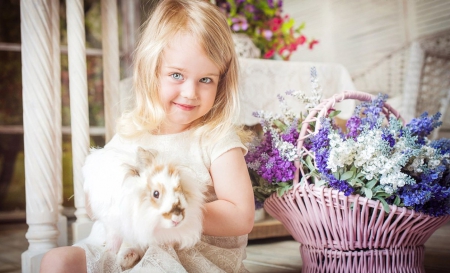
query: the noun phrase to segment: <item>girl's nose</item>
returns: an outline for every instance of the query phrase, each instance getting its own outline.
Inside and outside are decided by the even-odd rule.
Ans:
[[[184,82],[182,87],[180,95],[185,98],[192,100],[198,99],[197,98],[196,90],[197,86],[197,83],[193,81],[187,80],[189,81]]]

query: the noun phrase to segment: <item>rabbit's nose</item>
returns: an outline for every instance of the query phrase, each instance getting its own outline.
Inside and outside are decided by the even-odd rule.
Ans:
[[[173,226],[177,226],[183,219],[183,216],[180,214],[178,215],[172,215],[172,223],[175,225]]]

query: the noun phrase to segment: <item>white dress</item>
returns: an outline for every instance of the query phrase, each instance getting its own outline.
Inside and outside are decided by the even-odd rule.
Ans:
[[[201,273],[230,272],[248,272],[242,262],[246,257],[245,249],[247,245],[248,235],[233,237],[219,237],[203,235],[200,242],[190,249],[175,249],[171,246],[162,245],[150,247],[138,264],[126,272],[184,272]],[[146,135],[138,141],[129,141],[121,138],[117,135],[105,146],[128,150],[136,150],[138,146],[148,149],[154,149],[158,151],[158,155],[175,161],[194,170],[198,176],[199,183],[204,183],[208,186],[207,203],[216,200],[213,184],[209,171],[212,162],[225,152],[233,148],[240,147],[245,155],[247,150],[235,132],[229,132],[227,136],[206,148],[199,137],[194,137],[190,130],[181,133],[168,135]],[[87,272],[122,272],[119,265],[115,261],[115,255],[111,253],[102,245],[94,245],[81,242],[74,245],[84,249],[86,253]]]

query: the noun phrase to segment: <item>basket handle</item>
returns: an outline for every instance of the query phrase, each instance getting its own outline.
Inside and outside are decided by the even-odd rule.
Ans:
[[[348,99],[353,99],[361,101],[370,101],[376,97],[371,94],[359,91],[345,91],[340,93],[336,94],[329,98],[324,100],[310,111],[308,115],[302,123],[302,125],[297,143],[297,152],[300,157],[302,154],[302,150],[307,153],[311,154],[308,150],[303,147],[304,140],[312,135],[317,133],[321,126],[320,119],[328,114],[328,110],[332,109],[336,103]],[[400,115],[394,108],[387,103],[384,103],[383,108],[383,112],[387,117],[391,114],[400,119],[405,123],[404,119]],[[294,186],[299,183],[299,177],[300,171],[304,177],[305,175],[302,166],[301,161],[297,160],[295,163],[296,170],[293,181]],[[309,122],[316,122],[315,130],[313,133],[309,128]]]

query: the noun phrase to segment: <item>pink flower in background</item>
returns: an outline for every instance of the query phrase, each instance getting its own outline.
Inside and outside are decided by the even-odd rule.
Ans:
[[[315,45],[319,43],[319,41],[314,39],[309,43],[309,49],[312,50],[314,46]]]
[[[288,46],[285,46],[283,47],[278,50],[278,54],[285,60],[289,60],[289,58],[292,53],[289,49]]]
[[[232,23],[232,27],[231,25],[233,31],[237,32],[243,30],[241,31],[245,31],[247,30],[249,26],[246,18],[242,16],[238,16],[231,19]]]
[[[301,35],[301,36],[297,38],[296,43],[299,45],[303,45],[306,41],[306,37],[303,35]]]
[[[282,25],[283,21],[282,18],[278,17],[273,18],[270,22],[270,27],[272,31],[276,31],[280,29]]]
[[[226,16],[230,28],[236,33],[243,33],[249,36],[255,45],[260,49],[262,58],[271,58],[278,53],[283,60],[289,60],[290,56],[302,45],[308,46],[311,50],[318,42],[316,39],[309,42],[306,36],[302,34],[304,23],[296,26],[295,21],[289,15],[282,12],[283,0],[215,0],[216,4]]]
[[[273,57],[275,53],[275,50],[273,49],[268,50],[270,51],[265,52],[264,56],[262,56],[266,59],[269,59]]]

